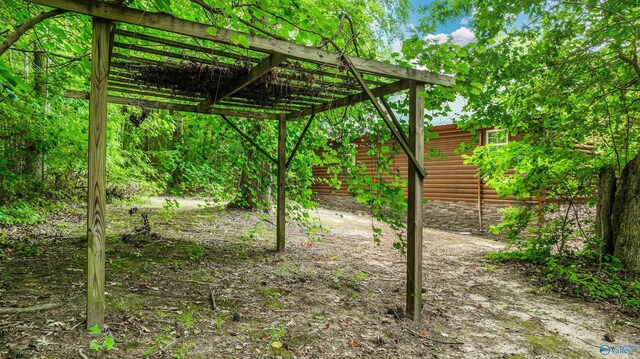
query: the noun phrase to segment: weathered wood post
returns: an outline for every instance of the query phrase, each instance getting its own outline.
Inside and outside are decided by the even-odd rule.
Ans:
[[[407,316],[417,323],[421,322],[422,310],[421,302],[422,292],[422,248],[423,226],[422,212],[423,204],[423,177],[413,162],[409,160],[408,175],[407,253],[407,269],[406,306]],[[410,84],[409,135],[409,145],[415,157],[420,163],[424,165],[424,100],[419,94],[424,91],[424,84],[412,80]]]
[[[106,155],[107,95],[107,87],[109,68],[110,46],[110,34],[111,22],[100,18],[93,18],[91,68],[91,89],[89,103],[89,135],[88,158],[88,207],[87,222],[88,244],[88,260],[87,311],[86,316],[88,329],[96,325],[102,330],[104,326],[104,314],[105,306],[104,299],[105,277],[105,212],[106,194],[105,189]]]
[[[278,163],[277,198],[277,228],[276,232],[277,240],[277,252],[283,252],[285,248],[285,192],[286,160],[287,162],[286,153],[286,119],[284,116],[279,118],[278,147],[278,155],[277,159]]]

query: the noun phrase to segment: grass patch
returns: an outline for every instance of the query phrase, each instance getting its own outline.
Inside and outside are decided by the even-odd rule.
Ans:
[[[263,303],[267,308],[272,309],[282,309],[282,303],[278,300],[282,297],[282,293],[278,289],[274,288],[261,288],[260,291],[263,298]]]

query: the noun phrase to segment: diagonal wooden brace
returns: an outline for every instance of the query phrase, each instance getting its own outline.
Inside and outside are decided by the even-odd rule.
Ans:
[[[211,106],[236,93],[252,83],[267,73],[286,59],[286,56],[279,54],[271,54],[257,65],[245,76],[244,76],[220,93],[216,95],[216,97],[212,99],[206,99],[196,106],[198,111],[203,111],[207,109]]]
[[[384,111],[371,91],[367,86],[362,76],[351,61],[347,55],[343,54],[343,59],[347,64],[349,69],[352,73],[363,89],[364,92],[370,100],[377,111],[391,131],[396,141],[400,143],[401,147],[415,166],[422,178],[426,177],[426,173],[422,161],[418,161],[415,157],[413,152],[408,145],[403,135],[395,126]]]
[[[294,148],[288,159],[286,163],[286,167],[288,168],[298,149],[302,141],[312,122],[315,116],[315,114],[313,114],[309,119],[302,132],[294,147]]]
[[[395,125],[398,131],[402,136],[404,140],[408,143],[409,141],[406,134],[403,131],[400,123],[394,113],[389,104],[384,97],[380,97],[380,101],[381,101],[391,119]]]
[[[278,165],[278,161],[267,152],[263,149],[252,139],[241,130],[232,122],[224,115],[220,115],[221,118],[231,127],[246,140],[251,144],[264,155],[275,164]]]

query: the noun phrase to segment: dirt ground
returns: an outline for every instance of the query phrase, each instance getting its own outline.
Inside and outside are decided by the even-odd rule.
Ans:
[[[502,248],[502,244],[487,239],[424,229],[424,322],[417,326],[401,317],[397,308],[404,308],[405,257],[392,248],[394,234],[385,230],[380,247],[371,240],[371,218],[321,208],[314,213],[325,229],[308,234],[293,223],[288,224],[286,254],[275,254],[274,219],[261,220],[259,215],[237,210],[222,211],[199,207],[201,200],[181,200],[180,209],[169,212],[162,208],[163,199],[152,199],[130,217],[127,206],[109,208],[107,226],[107,330],[97,335],[84,330],[86,246],[83,211],[60,217],[33,232],[41,252],[27,251],[0,260],[0,358],[423,358],[598,358],[601,345],[640,345],[638,318],[629,318],[606,305],[564,298],[529,285],[530,279],[512,266],[498,265],[484,258],[484,254]],[[121,237],[141,225],[140,213],[148,213],[155,239]],[[6,312],[37,305],[50,305],[46,309],[21,313]],[[105,339],[115,341],[113,350],[89,348],[105,344]],[[640,350],[630,355],[607,355],[621,358],[640,357]]]

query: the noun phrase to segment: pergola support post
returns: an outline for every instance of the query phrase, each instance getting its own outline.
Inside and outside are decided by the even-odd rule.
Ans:
[[[277,245],[277,252],[284,252],[285,248],[285,199],[286,163],[287,159],[286,154],[286,118],[283,116],[279,118],[278,145],[278,154],[277,158],[278,166],[277,191],[277,227],[276,231]]]
[[[407,272],[406,295],[406,310],[407,316],[418,324],[422,319],[422,253],[423,221],[422,217],[423,207],[423,172],[417,168],[415,162],[409,161],[408,172],[408,198],[407,231]],[[410,84],[409,111],[409,146],[416,159],[424,164],[424,100],[419,94],[424,91],[424,84],[412,80]]]
[[[105,215],[106,193],[105,189],[106,169],[107,92],[111,45],[110,37],[111,21],[99,18],[93,18],[92,38],[91,87],[89,102],[88,184],[88,211],[87,215],[88,257],[87,310],[86,317],[87,329],[97,325],[102,330],[104,326],[105,298],[104,294],[105,286]]]

